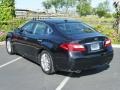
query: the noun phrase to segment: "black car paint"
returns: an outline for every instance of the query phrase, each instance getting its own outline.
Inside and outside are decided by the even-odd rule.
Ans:
[[[84,34],[76,35],[66,35],[60,32],[56,26],[56,23],[61,23],[65,21],[63,20],[37,20],[33,20],[29,22],[33,22],[35,23],[39,22],[42,22],[48,25],[52,28],[53,32],[53,33],[49,35],[45,35],[41,36],[30,34],[26,34],[22,33],[22,28],[17,29],[13,32],[8,33],[7,37],[5,38],[11,38],[13,46],[15,50],[15,52],[21,54],[21,55],[26,57],[32,60],[37,63],[38,63],[38,56],[42,50],[47,50],[51,53],[54,58],[53,64],[54,64],[56,70],[60,70],[64,71],[85,69],[91,68],[98,65],[102,65],[108,63],[112,60],[113,56],[113,50],[111,46],[104,49],[100,51],[94,52],[89,52],[81,54],[80,52],[70,52],[63,50],[60,48],[59,47],[60,44],[68,42],[72,42],[83,43],[86,47],[86,49],[88,45],[87,43],[95,41],[96,40],[92,40],[97,37],[98,38],[102,37],[103,39],[107,38],[107,37],[97,32]],[[69,21],[72,22],[79,22],[77,21]],[[101,42],[101,45],[104,45],[102,43],[104,42]],[[106,62],[102,61],[105,60],[106,60]],[[100,46],[102,47],[104,46]],[[72,53],[72,57],[71,55]],[[82,66],[84,67],[81,67]]]

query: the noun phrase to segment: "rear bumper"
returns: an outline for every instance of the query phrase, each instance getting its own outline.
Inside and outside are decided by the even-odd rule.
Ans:
[[[104,53],[92,55],[85,56],[81,57],[83,56],[78,57],[74,57],[74,58],[69,56],[69,58],[65,57],[67,58],[61,58],[61,60],[57,60],[61,62],[58,62],[56,68],[61,71],[73,71],[84,70],[94,68],[101,65],[109,64],[113,58],[113,51],[110,52]],[[63,61],[65,62],[62,62]]]
[[[93,68],[101,65],[108,64],[110,63],[113,57],[113,53],[105,55],[104,56],[102,55],[97,56],[93,56],[85,58],[78,58],[73,60],[73,64],[72,62],[69,67],[71,67],[71,70],[74,71],[79,70],[83,70]]]

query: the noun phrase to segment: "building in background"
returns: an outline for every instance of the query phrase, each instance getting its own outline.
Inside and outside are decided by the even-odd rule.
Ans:
[[[38,12],[30,10],[24,9],[17,9],[15,10],[16,18],[29,18],[38,17],[42,15],[45,15],[45,12]]]
[[[27,15],[28,17],[28,15],[30,11],[31,10],[21,9],[16,9],[15,12],[17,18],[25,18]]]

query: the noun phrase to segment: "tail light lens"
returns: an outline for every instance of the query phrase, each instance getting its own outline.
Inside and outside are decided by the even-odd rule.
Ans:
[[[76,51],[85,52],[86,50],[86,49],[83,45],[70,43],[66,43],[59,46],[65,50],[70,51]]]
[[[111,46],[111,40],[110,39],[106,39],[105,42],[105,47]]]

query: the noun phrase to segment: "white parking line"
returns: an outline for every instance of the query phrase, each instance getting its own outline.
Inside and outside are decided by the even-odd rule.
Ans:
[[[23,57],[19,57],[6,63],[2,65],[0,65],[0,69],[8,65],[17,61]]]
[[[64,78],[64,79],[59,85],[56,89],[57,90],[62,90],[62,89],[66,84],[69,80],[71,75],[73,74],[71,72],[68,77]]]
[[[60,84],[56,89],[57,90],[62,90],[62,89],[66,84],[69,80],[70,78],[71,77],[66,77]]]

